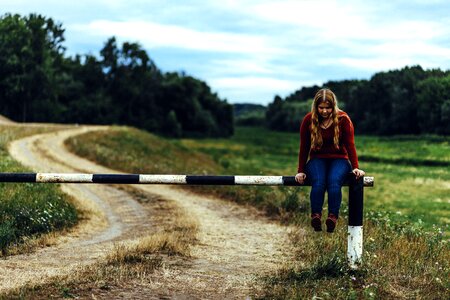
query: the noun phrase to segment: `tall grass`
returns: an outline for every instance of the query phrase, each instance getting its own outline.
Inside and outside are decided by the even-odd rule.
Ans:
[[[309,229],[308,206],[308,188],[248,188],[236,187],[232,188],[214,187],[200,191],[217,194],[235,201],[254,204],[272,214],[308,230],[291,237],[297,249],[296,260],[275,275],[264,279],[267,286],[264,298],[277,299],[298,299],[318,297],[324,299],[408,299],[412,298],[449,299],[449,278],[450,246],[445,234],[448,230],[450,209],[448,195],[450,176],[447,168],[440,166],[429,166],[420,154],[427,151],[426,159],[445,163],[450,156],[447,137],[401,138],[401,142],[377,142],[378,137],[357,137],[358,152],[382,159],[378,163],[361,161],[361,166],[369,176],[375,176],[376,187],[365,189],[365,240],[364,263],[358,272],[348,271],[345,254],[347,236],[346,227],[347,202],[342,205],[342,217],[334,234],[316,233]],[[272,132],[259,128],[238,128],[234,137],[229,139],[167,140],[129,128],[122,127],[110,132],[98,132],[76,137],[67,143],[77,153],[89,153],[89,158],[98,161],[106,160],[113,166],[116,160],[124,160],[115,167],[127,172],[154,173],[264,174],[283,175],[295,175],[297,160],[298,134]],[[400,157],[390,156],[384,157],[385,153],[406,151],[412,145],[422,147],[423,151],[408,154],[411,158],[425,163],[416,166],[407,165]],[[167,148],[172,156],[159,156],[153,149]],[[160,168],[161,162],[168,164],[167,159],[171,160],[169,169]],[[382,147],[377,152],[373,147]],[[186,158],[192,159],[192,164]]]
[[[0,252],[6,255],[13,245],[20,245],[30,237],[36,236],[45,233],[66,228],[75,224],[78,218],[76,209],[65,195],[54,185],[40,185],[28,183],[0,183]],[[11,158],[6,151],[7,143],[17,138],[37,133],[49,131],[53,129],[18,127],[0,127],[0,172],[30,172]]]

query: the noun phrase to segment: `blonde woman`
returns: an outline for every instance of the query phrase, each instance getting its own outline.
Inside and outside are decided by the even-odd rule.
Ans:
[[[325,190],[328,194],[328,216],[326,220],[327,232],[333,232],[336,226],[342,199],[341,188],[346,177],[351,172],[358,178],[364,176],[365,172],[359,169],[358,160],[354,140],[354,130],[352,122],[348,115],[338,108],[336,96],[330,89],[321,89],[315,95],[311,111],[303,119],[300,129],[300,146],[298,164],[298,172],[294,179],[299,183],[304,183],[307,177],[312,186],[310,195],[311,209],[311,225],[315,231],[322,231],[321,221]]]

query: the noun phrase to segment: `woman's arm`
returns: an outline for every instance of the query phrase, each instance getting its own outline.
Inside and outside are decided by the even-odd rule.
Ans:
[[[349,160],[352,166],[352,169],[356,169],[360,167],[359,166],[357,154],[354,139],[354,128],[352,123],[350,119],[346,114],[343,118],[342,122],[343,128],[342,126],[343,131],[342,134],[343,144],[347,151],[349,158]]]
[[[310,149],[311,140],[310,135],[310,122],[311,118],[310,114],[307,114],[303,119],[303,120],[300,127],[300,144],[299,148],[298,165],[298,173],[304,173],[305,171],[305,166],[309,155]]]
[[[343,136],[343,142],[348,154],[352,167],[352,173],[356,175],[356,180],[365,175],[364,171],[359,169],[359,165],[358,160],[355,143],[354,140],[354,128],[352,123],[349,117],[348,116],[344,116],[343,125],[344,129]]]

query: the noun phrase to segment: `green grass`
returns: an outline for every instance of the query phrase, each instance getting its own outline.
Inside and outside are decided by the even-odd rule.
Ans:
[[[357,136],[357,143],[359,155],[367,161],[374,161],[378,162],[411,164],[418,165],[433,165],[450,167],[450,137],[440,136],[403,136],[385,137],[363,136]]]
[[[405,136],[384,138],[382,137],[356,136],[357,152],[361,156],[360,167],[366,171],[367,176],[375,176],[375,187],[365,189],[365,211],[385,211],[394,212],[398,218],[418,223],[429,229],[438,226],[448,232],[450,220],[450,137],[427,136],[417,137],[409,137]],[[238,174],[295,175],[297,167],[297,159],[299,143],[299,135],[295,133],[283,133],[268,131],[262,128],[239,127],[231,139],[182,140],[180,144],[213,156],[214,160],[224,166],[226,174]],[[441,163],[449,163],[449,166],[428,166],[430,161]],[[377,158],[379,162],[366,161],[364,157]],[[405,164],[405,158],[415,162],[415,165]],[[310,190],[306,188],[304,192],[306,195]]]
[[[263,279],[266,285],[264,299],[309,299],[315,297],[326,299],[403,299],[419,298],[442,299],[449,298],[449,276],[450,248],[445,236],[448,232],[449,216],[449,188],[450,176],[447,168],[440,165],[430,167],[429,160],[445,162],[449,159],[448,137],[400,137],[399,141],[370,137],[357,137],[357,150],[365,155],[379,158],[379,162],[360,160],[361,168],[375,178],[375,188],[365,188],[364,263],[358,272],[348,271],[345,255],[347,236],[345,222],[347,207],[345,196],[342,211],[342,218],[334,234],[314,233],[309,227],[308,188],[266,187],[197,187],[195,191],[215,194],[237,202],[255,205],[270,214],[307,229],[305,233],[291,235],[296,251],[296,257],[289,266],[272,276]],[[89,158],[125,172],[195,174],[282,175],[295,175],[297,167],[298,134],[273,132],[260,128],[238,127],[234,136],[229,139],[200,139],[166,140],[138,130],[117,126],[112,132],[95,132],[73,138],[67,143],[72,150]],[[423,151],[409,151],[419,146],[427,151],[426,159],[420,155]],[[407,157],[416,162],[418,166],[411,166],[402,158]],[[385,153],[405,153],[405,155],[389,156]]]
[[[0,253],[7,254],[11,247],[22,243],[30,237],[35,237],[41,234],[63,229],[73,225],[78,221],[77,213],[75,207],[69,202],[67,197],[54,185],[42,185],[27,183],[0,183]],[[37,133],[49,131],[54,129],[19,127],[6,127],[0,126],[0,172],[31,172],[19,164],[8,155],[6,148],[9,141],[22,137]]]

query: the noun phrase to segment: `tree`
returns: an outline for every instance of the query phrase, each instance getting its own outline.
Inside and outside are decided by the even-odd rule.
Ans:
[[[350,115],[355,126],[355,131],[359,133],[387,135],[401,134],[436,133],[445,133],[445,122],[448,118],[448,97],[445,91],[448,87],[446,79],[450,72],[445,72],[438,69],[424,70],[418,65],[397,70],[376,73],[368,80],[354,80],[330,81],[321,86],[332,89],[337,96],[340,106]],[[300,107],[296,108],[294,104],[305,103],[304,95],[311,95],[316,93],[321,87],[314,86],[312,87],[304,87],[284,99],[277,96],[269,106],[266,116],[266,121],[269,128],[278,130],[292,131],[292,121],[296,113],[302,113]]]
[[[57,114],[61,109],[56,100],[55,89],[55,81],[60,65],[63,60],[64,47],[62,46],[64,30],[60,24],[56,24],[52,19],[35,14],[30,14],[27,18],[16,15],[6,14],[0,18],[0,62],[2,66],[0,73],[0,95],[2,102],[1,112],[16,120],[27,121],[40,121],[52,114]]]
[[[450,134],[450,128],[449,124],[450,118],[450,75],[443,77],[431,77],[420,82],[417,89],[417,105],[419,124],[422,132],[436,133],[441,134]]]

